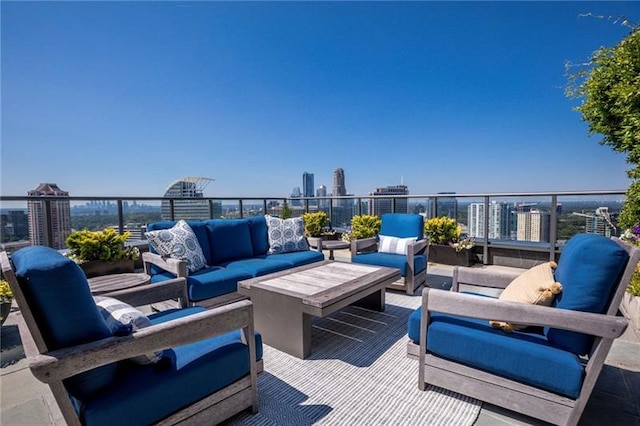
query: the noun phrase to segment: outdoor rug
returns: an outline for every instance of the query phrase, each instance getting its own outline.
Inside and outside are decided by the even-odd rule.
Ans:
[[[257,378],[260,410],[256,415],[245,413],[234,418],[228,423],[234,425],[410,425],[472,425],[480,412],[481,402],[437,387],[430,387],[424,393],[418,389],[418,362],[406,357],[407,321],[410,314],[422,302],[419,294],[414,297],[387,291],[385,312],[377,312],[351,306],[326,318],[314,320],[312,335],[312,355],[304,361],[264,345],[264,372]]]

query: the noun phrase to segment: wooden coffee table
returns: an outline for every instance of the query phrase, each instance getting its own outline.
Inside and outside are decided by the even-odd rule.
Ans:
[[[144,273],[123,273],[121,274],[114,274],[106,275],[90,278],[88,280],[91,292],[94,295],[104,295],[116,291],[150,283],[150,276]]]
[[[238,282],[238,292],[250,297],[253,303],[255,327],[262,335],[264,343],[301,359],[308,357],[311,353],[311,316],[325,317],[351,304],[383,312],[385,305],[385,287],[399,278],[400,274],[399,270],[385,267],[325,261]]]

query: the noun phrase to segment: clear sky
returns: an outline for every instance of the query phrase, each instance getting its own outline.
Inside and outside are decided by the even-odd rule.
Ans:
[[[2,101],[1,188],[3,195],[24,195],[42,182],[54,182],[72,195],[160,196],[173,181],[186,175],[215,178],[205,191],[205,196],[285,196],[302,183],[303,171],[315,173],[315,185],[325,184],[331,192],[333,171],[343,167],[348,193],[364,195],[381,186],[407,184],[412,195],[454,190],[458,193],[627,189],[625,156],[599,144],[600,136],[587,136],[587,127],[564,94],[566,61],[584,62],[597,47],[614,45],[630,31],[617,23],[578,15],[587,13],[610,16],[623,15],[640,22],[640,3],[634,2],[74,2],[1,2]]]

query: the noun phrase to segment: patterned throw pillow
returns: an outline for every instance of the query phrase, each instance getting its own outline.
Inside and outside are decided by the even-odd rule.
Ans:
[[[152,325],[151,321],[141,312],[135,308],[125,303],[113,298],[101,296],[94,296],[94,300],[99,311],[113,334],[117,336],[128,335],[135,331]],[[163,357],[163,351],[157,351],[130,358],[133,362],[144,365],[158,362]]]
[[[389,253],[403,255],[407,255],[408,246],[413,243],[417,241],[417,237],[401,238],[390,236],[379,235],[379,239],[378,252]]]
[[[290,252],[310,250],[306,239],[304,236],[304,222],[302,218],[279,219],[265,214],[268,230],[269,250],[268,254],[278,254]]]
[[[207,266],[202,250],[196,236],[190,226],[183,220],[179,220],[172,228],[163,230],[149,231],[145,234],[149,242],[157,253],[164,257],[169,257],[186,261],[189,272],[195,272]]]

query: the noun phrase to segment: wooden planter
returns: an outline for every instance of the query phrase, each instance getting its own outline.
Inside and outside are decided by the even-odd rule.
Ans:
[[[634,331],[636,335],[640,337],[640,296],[635,296],[625,291],[623,298],[621,302],[620,309],[623,314],[629,321],[629,325]]]
[[[129,259],[124,259],[110,262],[100,261],[88,261],[78,264],[84,272],[87,278],[106,275],[124,273],[130,273],[134,272],[134,261]]]
[[[475,255],[471,250],[467,249],[456,252],[455,248],[448,245],[443,245],[429,244],[428,261],[437,263],[461,266],[469,266],[475,262]]]

